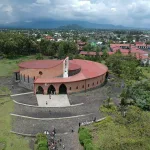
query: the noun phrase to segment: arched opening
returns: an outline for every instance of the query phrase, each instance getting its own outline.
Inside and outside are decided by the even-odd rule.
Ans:
[[[40,85],[37,90],[36,94],[44,94],[44,90]]]
[[[28,77],[28,84],[29,82],[29,75]]]
[[[61,84],[59,88],[59,94],[67,94],[67,87],[63,84]]]
[[[24,83],[25,81],[25,74],[24,76]]]
[[[54,86],[52,85],[50,85],[48,89],[47,94],[54,94],[56,90]]]
[[[108,79],[109,77],[109,73],[107,71],[106,76],[105,78]]]

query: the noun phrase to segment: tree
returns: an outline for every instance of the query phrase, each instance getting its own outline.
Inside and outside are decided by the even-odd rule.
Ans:
[[[58,58],[60,59],[64,58],[65,53],[64,52],[64,47],[63,43],[60,43],[59,47],[58,48]]]
[[[104,50],[102,56],[102,57],[104,60],[107,59],[109,55],[106,50]]]
[[[107,150],[125,150],[130,149],[142,150],[149,149],[150,143],[149,145],[150,131],[150,126],[149,128],[150,120],[150,113],[142,111],[142,110],[137,107],[133,106],[129,106],[126,113],[126,115],[124,118],[120,112],[115,112],[111,115],[114,117],[108,117],[104,120],[95,125],[95,123],[92,127],[91,132],[93,135],[96,135],[98,146],[98,148],[96,149]]]
[[[106,64],[109,68],[111,70],[119,77],[120,77],[125,80],[126,84],[128,81],[139,80],[143,75],[142,70],[139,68],[137,67],[141,64],[140,63],[134,56],[129,55],[125,56],[121,54],[115,53],[117,54],[111,55],[106,59]]]
[[[44,59],[42,54],[41,53],[37,53],[36,55],[36,59],[39,60],[43,60]]]
[[[82,36],[81,39],[82,42],[87,42],[87,40],[88,38],[84,36]]]

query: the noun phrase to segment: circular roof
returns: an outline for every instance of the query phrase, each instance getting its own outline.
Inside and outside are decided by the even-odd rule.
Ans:
[[[19,64],[20,69],[21,68],[32,69],[46,69],[55,67],[60,64],[63,63],[63,60],[33,60],[31,61],[23,62]],[[77,64],[73,63],[73,61],[69,61],[69,70],[76,70],[82,68]]]
[[[93,78],[100,77],[100,76],[105,74],[108,70],[108,69],[105,65],[95,62],[86,60],[72,59],[74,60],[70,60],[70,63],[77,65],[81,67],[81,71],[77,74],[73,76],[71,76],[67,78],[62,78],[58,77],[52,78],[37,78],[34,83],[40,83],[38,84],[47,83],[61,83],[74,82],[78,81],[85,80]]]

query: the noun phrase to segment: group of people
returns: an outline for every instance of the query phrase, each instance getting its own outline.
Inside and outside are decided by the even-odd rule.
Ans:
[[[48,140],[48,144],[49,150],[58,150],[58,146],[59,148],[61,146],[64,150],[65,148],[64,144],[62,144],[62,139],[61,138],[57,140],[55,138],[56,133],[56,129],[54,128],[52,132],[46,131],[43,133],[47,135]]]

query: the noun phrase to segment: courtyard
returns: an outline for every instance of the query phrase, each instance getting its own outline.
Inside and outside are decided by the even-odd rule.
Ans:
[[[37,94],[36,97],[31,91],[17,85],[17,83],[13,82],[11,78],[2,79],[2,83],[3,82],[5,86],[9,88],[12,92],[13,97],[11,97],[14,102],[14,109],[11,113],[12,123],[12,127],[11,132],[21,135],[31,136],[35,136],[37,133],[42,132],[42,133],[46,130],[52,131],[55,126],[56,130],[56,139],[62,138],[63,142],[65,146],[68,150],[80,150],[80,146],[78,140],[78,136],[77,132],[78,132],[79,123],[92,121],[95,117],[98,119],[103,118],[103,114],[99,112],[99,108],[108,95],[107,93],[108,89],[111,90],[110,96],[112,97],[115,103],[119,102],[118,96],[120,92],[119,84],[112,80],[108,81],[104,86],[90,90],[85,93],[85,92],[70,94],[67,97],[67,102],[64,102],[63,95],[52,95],[51,94],[53,101],[55,96],[60,100],[61,98],[61,107],[60,104],[56,107],[57,102],[52,102],[47,106],[45,100],[49,101],[49,95],[46,95],[46,98],[43,103],[41,103],[39,108],[39,101],[43,99],[38,95],[40,99],[38,102],[37,98]],[[31,137],[31,149],[33,148],[34,142]],[[72,134],[72,128],[75,131]],[[12,84],[15,86],[12,88]],[[63,99],[63,104],[62,102]]]

